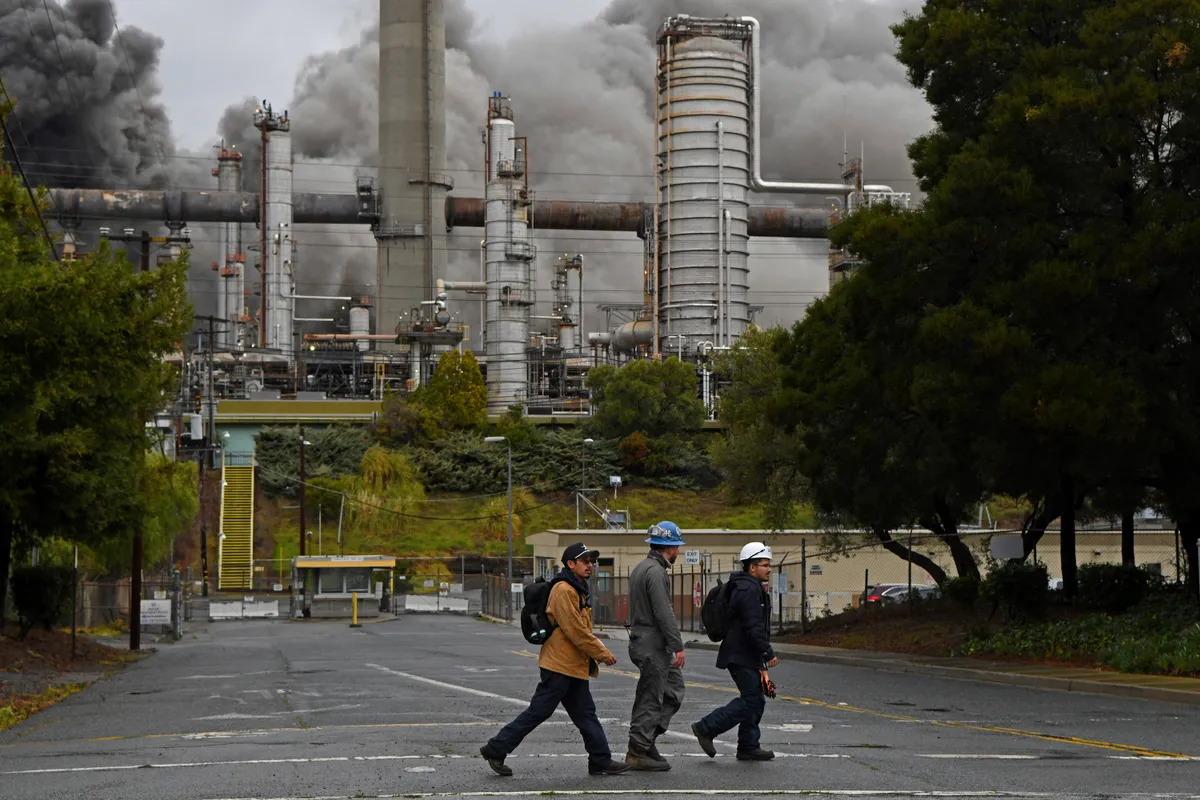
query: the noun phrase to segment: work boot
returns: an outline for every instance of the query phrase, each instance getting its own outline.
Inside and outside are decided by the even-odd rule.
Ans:
[[[631,768],[629,764],[616,761],[610,758],[607,762],[598,764],[589,762],[588,771],[590,775],[614,775],[623,773],[627,771]]]
[[[715,746],[712,738],[704,734],[700,727],[700,723],[692,723],[691,730],[696,737],[701,748],[706,755],[711,758],[715,758],[716,754]]]
[[[507,777],[513,775],[513,770],[504,763],[505,756],[501,755],[490,749],[488,745],[484,745],[480,750],[480,754],[487,762],[491,769],[499,775]]]
[[[758,747],[748,749],[738,749],[736,756],[737,760],[742,761],[768,761],[774,758],[775,753]]]
[[[646,751],[646,755],[657,761],[666,761],[666,759],[657,751],[656,744],[652,742]]]
[[[642,750],[631,745],[628,750],[625,761],[633,771],[666,771],[670,769],[670,765],[665,759],[652,757],[650,749]]]

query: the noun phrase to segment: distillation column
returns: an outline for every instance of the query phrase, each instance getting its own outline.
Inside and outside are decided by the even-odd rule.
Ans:
[[[445,128],[445,39],[444,0],[380,0],[379,91],[379,188],[381,200],[380,219],[375,231],[377,242],[377,330],[386,334],[410,319],[412,311],[431,299],[436,278],[444,277],[446,258],[445,196],[453,184],[446,173]],[[380,342],[381,349],[396,347]]]
[[[290,359],[294,358],[296,346],[293,340],[294,296],[293,231],[293,168],[290,135],[290,119],[286,110],[280,115],[275,114],[265,100],[263,106],[255,111],[254,124],[262,133],[260,248],[262,275],[262,298],[260,310],[260,346],[283,351]]]
[[[225,348],[240,347],[245,345],[244,322],[244,260],[240,222],[227,222],[219,225],[219,248],[218,315],[225,323],[217,334],[218,346]],[[214,171],[217,177],[219,192],[241,192],[242,154],[222,144],[218,157],[218,166]]]
[[[672,18],[660,34],[657,85],[657,129],[658,288],[657,299],[659,345],[663,353],[696,354],[702,342],[729,346],[749,325],[748,225],[750,169],[750,60],[745,48],[750,32],[747,26],[732,24],[715,29],[710,20],[692,27],[685,18]]]
[[[487,288],[487,311],[485,349],[487,356],[488,408],[493,411],[504,411],[508,406],[524,403],[527,395],[530,308],[535,299],[531,284],[531,264],[536,256],[536,248],[530,243],[530,213],[533,197],[525,179],[525,153],[517,136],[508,99],[495,95],[489,101],[487,140],[485,273]]]

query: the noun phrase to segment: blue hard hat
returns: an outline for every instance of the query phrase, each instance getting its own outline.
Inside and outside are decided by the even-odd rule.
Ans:
[[[678,527],[675,523],[668,521],[662,521],[650,527],[648,531],[649,538],[645,541],[649,544],[672,547],[682,546],[686,544]]]

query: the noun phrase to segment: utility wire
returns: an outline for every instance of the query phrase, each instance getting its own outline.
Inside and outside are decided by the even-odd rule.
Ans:
[[[51,235],[21,161],[7,124],[6,115],[0,114],[0,126],[3,130],[4,139],[29,197],[33,209],[36,214],[49,248],[51,255],[55,261],[60,261],[56,246]],[[0,80],[0,88],[3,88],[9,107],[13,105],[1,78]]]

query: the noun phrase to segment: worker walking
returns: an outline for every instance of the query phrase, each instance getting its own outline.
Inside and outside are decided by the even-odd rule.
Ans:
[[[720,669],[728,669],[740,694],[726,706],[715,710],[690,727],[703,750],[710,758],[716,755],[713,739],[734,727],[738,727],[737,760],[764,761],[774,758],[774,753],[760,748],[760,723],[766,704],[766,669],[777,665],[777,660],[770,642],[771,605],[764,584],[770,578],[772,551],[765,543],[753,542],[743,546],[739,556],[743,569],[730,575],[725,613],[725,635],[721,642],[716,665]]]
[[[650,546],[650,553],[630,572],[628,597],[629,657],[640,671],[631,718],[626,762],[634,770],[663,771],[670,769],[670,765],[657,750],[655,740],[666,732],[671,720],[682,704],[685,691],[682,669],[685,663],[684,647],[672,601],[668,572],[678,557],[679,548],[685,544],[679,528],[673,522],[663,521],[651,527],[646,541]]]
[[[542,647],[539,657],[541,680],[527,708],[479,750],[493,771],[503,776],[513,775],[512,769],[503,762],[534,729],[551,717],[560,703],[582,734],[588,755],[589,774],[618,774],[630,769],[627,764],[614,761],[590,691],[589,678],[599,675],[598,660],[610,666],[616,663],[616,658],[592,632],[592,614],[587,580],[591,577],[599,553],[580,542],[567,547],[562,555],[563,571],[554,579],[545,608],[552,630]]]

